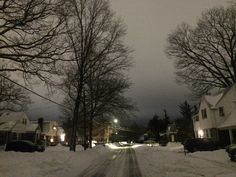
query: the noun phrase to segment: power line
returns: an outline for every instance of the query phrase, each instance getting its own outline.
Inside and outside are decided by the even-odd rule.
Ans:
[[[37,96],[42,98],[46,100],[59,106],[63,107],[67,109],[69,109],[69,107],[67,107],[50,99],[41,95],[34,91],[16,82],[5,76],[1,74],[0,75],[0,76],[15,84],[24,89],[34,94],[34,95],[38,95]]]
[[[65,106],[50,99],[41,95],[34,91],[16,82],[5,76],[1,74],[0,75],[0,76],[4,78],[18,86],[38,96],[39,97],[44,99],[59,106],[63,107],[67,109],[71,109],[70,108]],[[94,123],[101,125],[103,125],[103,123],[98,122],[94,120],[93,119]],[[126,131],[129,131],[127,128]],[[123,130],[125,129],[121,129],[119,130]]]

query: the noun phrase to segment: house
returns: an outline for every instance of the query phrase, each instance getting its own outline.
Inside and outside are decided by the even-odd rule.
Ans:
[[[94,127],[93,134],[93,140],[96,140],[98,142],[108,143],[111,139],[112,134],[116,131],[115,130],[110,123],[105,123],[105,124],[97,126]]]
[[[43,118],[39,118],[38,121],[32,121],[33,123],[37,123],[41,129],[41,138],[52,144],[55,144],[59,142],[64,141],[65,137],[64,129],[58,125],[57,121],[48,120],[46,121],[45,122]]]
[[[5,112],[1,114],[0,119],[0,145],[6,144],[8,142],[14,140],[29,140],[33,142],[36,142],[40,137],[40,133],[41,131],[39,126],[37,125],[39,124],[34,124],[30,122],[28,117],[27,116],[24,112]]]
[[[236,143],[236,83],[234,85],[218,93],[214,94],[203,95],[200,102],[199,110],[197,114],[193,116],[193,123],[194,127],[195,137],[206,138],[213,138],[220,141],[223,145],[227,145],[231,143]]]
[[[171,124],[169,124],[167,128],[166,135],[169,141],[172,142],[176,142],[177,128],[175,123]]]

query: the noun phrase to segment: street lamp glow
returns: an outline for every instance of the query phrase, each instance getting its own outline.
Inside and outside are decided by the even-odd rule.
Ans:
[[[118,123],[118,119],[114,119],[114,121],[113,119],[114,123]]]

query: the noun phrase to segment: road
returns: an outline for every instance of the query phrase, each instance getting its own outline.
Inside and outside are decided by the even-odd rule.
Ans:
[[[136,157],[134,149],[130,148],[125,148],[127,149],[119,149],[111,151],[109,154],[103,155],[102,155],[96,160],[86,169],[81,173],[80,173],[78,177],[142,177]]]

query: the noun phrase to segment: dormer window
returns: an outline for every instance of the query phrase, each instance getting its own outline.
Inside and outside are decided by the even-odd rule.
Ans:
[[[224,107],[219,107],[219,116],[223,117],[225,115],[224,112]]]
[[[207,118],[207,113],[206,109],[202,109],[201,111],[202,115],[202,118],[205,119]]]

